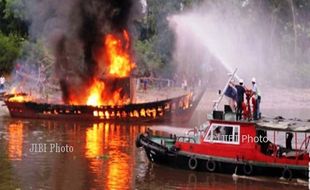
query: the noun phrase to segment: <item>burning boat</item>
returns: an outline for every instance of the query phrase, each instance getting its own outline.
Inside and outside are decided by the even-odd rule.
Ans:
[[[21,118],[50,119],[68,119],[81,120],[104,121],[139,122],[184,122],[189,120],[203,95],[204,90],[199,91],[201,92],[195,93],[192,92],[181,96],[164,100],[144,103],[134,103],[119,105],[100,105],[96,106],[90,105],[75,105],[57,104],[37,103],[27,99],[27,94],[16,94],[7,96],[5,102],[12,117]]]
[[[132,72],[136,65],[130,52],[130,39],[127,30],[122,30],[115,33],[104,34],[99,41],[100,46],[95,46],[92,52],[88,52],[87,56],[85,55],[87,71],[82,74],[70,73],[66,67],[68,62],[64,47],[60,43],[60,47],[56,62],[60,64],[58,70],[62,74],[59,78],[60,88],[62,92],[62,97],[63,103],[53,103],[53,104],[35,101],[29,96],[14,93],[7,96],[4,101],[12,117],[23,118],[52,119],[63,119],[86,120],[104,121],[145,122],[183,122],[189,120],[202,96],[204,92],[204,88],[194,92],[188,92],[178,96],[165,99],[158,101],[153,101],[145,103],[141,103],[135,101],[136,95],[136,81],[132,76]]]

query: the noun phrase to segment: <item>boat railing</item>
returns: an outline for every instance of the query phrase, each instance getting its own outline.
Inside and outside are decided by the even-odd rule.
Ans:
[[[196,143],[196,139],[194,137],[184,136],[179,136],[178,138],[177,136],[177,141],[182,142]]]
[[[271,155],[277,157],[285,157],[288,159],[297,159],[295,160],[303,159],[303,155],[308,155],[308,148],[310,141],[310,136],[309,136],[304,139],[304,140],[301,144],[299,148],[296,147],[296,149],[289,149],[282,147],[284,146],[274,144],[273,149]]]
[[[200,130],[196,127],[194,127],[194,128],[187,131],[186,134],[186,135],[191,136],[197,136],[197,135],[199,131]]]
[[[310,136],[307,136],[301,144],[299,150],[299,151],[308,150],[308,148],[310,141]],[[303,145],[305,147],[303,150]]]

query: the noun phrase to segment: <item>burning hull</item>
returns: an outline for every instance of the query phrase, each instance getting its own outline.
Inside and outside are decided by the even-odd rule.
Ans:
[[[11,117],[18,118],[48,119],[71,120],[80,120],[103,121],[136,122],[185,122],[190,119],[202,96],[204,91],[203,91],[196,95],[190,93],[186,95],[161,101],[145,103],[122,105],[124,106],[98,106],[74,105],[52,104],[48,104],[32,102],[14,102],[6,100],[5,101],[10,113]]]

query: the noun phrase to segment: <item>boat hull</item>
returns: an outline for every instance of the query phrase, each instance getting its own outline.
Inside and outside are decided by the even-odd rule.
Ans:
[[[191,117],[201,98],[204,91],[195,96],[191,93],[186,95],[161,101],[136,104],[131,104],[120,106],[88,106],[47,104],[32,102],[13,102],[5,99],[5,103],[10,113],[11,117],[16,118],[48,119],[58,120],[83,120],[98,121],[137,122],[159,122],[180,123],[188,121]]]
[[[251,176],[262,176],[283,177],[288,179],[297,178],[308,179],[308,167],[294,167],[286,166],[286,167],[275,165],[267,165],[258,164],[252,161],[246,161],[236,160],[225,158],[215,157],[211,155],[201,155],[185,151],[179,150],[173,146],[169,148],[164,145],[159,144],[151,140],[151,138],[144,134],[141,134],[137,139],[137,147],[143,147],[144,150],[149,160],[154,163],[171,167],[176,168],[198,171],[212,172],[221,173],[242,175]]]

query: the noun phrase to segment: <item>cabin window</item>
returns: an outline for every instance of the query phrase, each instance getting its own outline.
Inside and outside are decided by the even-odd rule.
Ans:
[[[239,144],[240,142],[240,126],[238,125],[230,125],[216,124],[212,124],[209,129],[206,136],[205,135],[204,141],[207,142],[223,143],[230,144]]]

